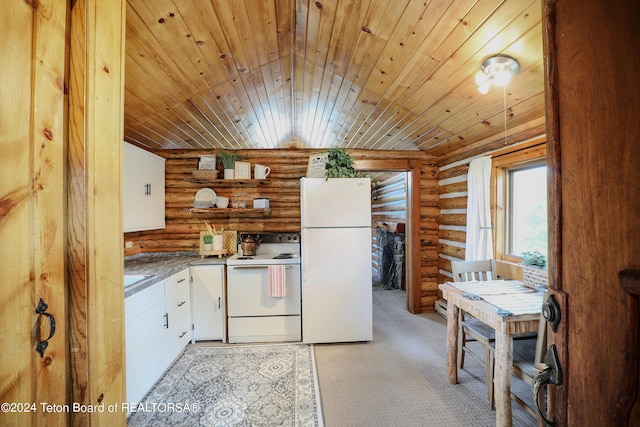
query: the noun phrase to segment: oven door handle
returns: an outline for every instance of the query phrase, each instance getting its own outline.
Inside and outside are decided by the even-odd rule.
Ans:
[[[241,266],[227,266],[233,269],[239,269],[237,270],[244,269],[266,269],[270,266],[266,265],[243,265]],[[285,266],[285,269],[289,269],[293,267],[291,266]]]

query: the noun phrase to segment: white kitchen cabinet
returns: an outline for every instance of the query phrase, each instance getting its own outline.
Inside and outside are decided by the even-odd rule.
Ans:
[[[166,362],[168,366],[181,352],[191,339],[191,303],[190,290],[189,267],[165,280],[165,299],[167,332],[166,337]]]
[[[224,342],[226,337],[225,330],[224,265],[200,265],[202,266],[191,266],[191,291],[192,305],[193,341],[214,340],[220,340]]]
[[[139,402],[145,394],[157,380],[166,368],[165,357],[159,358],[158,355],[164,355],[166,350],[165,305],[164,282],[158,282],[150,287],[133,295],[125,300],[126,368],[126,390],[127,402]]]
[[[124,231],[128,232],[144,230],[161,229],[165,228],[165,159],[147,151],[125,142],[124,147],[124,182],[123,189]]]
[[[125,300],[126,372],[127,402],[139,402],[191,340],[191,304],[189,267],[178,273],[128,297]]]

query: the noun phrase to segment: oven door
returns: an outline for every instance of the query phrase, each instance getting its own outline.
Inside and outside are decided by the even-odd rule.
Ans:
[[[269,295],[269,277],[267,265],[236,265],[227,267],[227,308],[229,317],[270,316],[300,315],[301,311],[300,284],[300,265],[285,265],[285,297],[274,298]]]

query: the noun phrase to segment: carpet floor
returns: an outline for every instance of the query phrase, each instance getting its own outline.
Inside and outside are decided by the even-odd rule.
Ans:
[[[449,384],[446,375],[446,320],[436,313],[413,315],[405,309],[405,293],[398,290],[383,290],[374,287],[373,298],[374,333],[372,342],[347,344],[315,344],[315,350],[325,427],[450,426],[496,426],[495,411],[490,409],[488,402],[484,368],[471,358],[459,372],[459,384]],[[517,404],[512,403],[513,426],[536,426],[535,420]],[[526,401],[530,390],[524,382],[512,376],[512,390]]]
[[[200,343],[190,345],[149,392],[143,403],[174,402],[191,402],[197,404],[196,411],[151,411],[134,413],[128,420],[128,426],[289,426],[364,427],[495,426],[495,411],[489,408],[483,367],[470,357],[458,374],[459,384],[449,384],[446,377],[446,320],[434,313],[414,315],[405,310],[405,292],[373,288],[373,341],[366,343],[331,344],[230,345],[218,343]],[[513,427],[536,426],[535,419],[512,401]],[[528,385],[512,376],[512,391],[524,400],[530,400]],[[271,348],[293,348],[285,362]],[[285,404],[287,399],[296,403]]]
[[[154,386],[128,420],[128,426],[213,426],[220,427],[243,426],[257,426],[322,427],[322,419],[315,367],[313,346],[298,344],[278,344],[274,345],[228,346],[189,346]]]

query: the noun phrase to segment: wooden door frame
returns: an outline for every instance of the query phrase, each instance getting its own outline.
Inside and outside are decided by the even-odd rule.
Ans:
[[[549,296],[553,295],[560,304],[562,312],[567,313],[566,296],[562,290],[562,210],[560,142],[558,75],[556,43],[556,0],[545,0],[542,5],[542,11],[545,94],[545,107],[547,146],[546,160],[548,173],[548,282]],[[550,386],[548,391],[549,395],[549,403],[553,416],[549,418],[562,425],[567,425],[567,408],[568,402],[567,387],[556,387]],[[559,352],[565,359],[568,353],[567,344],[567,330],[565,321],[557,333],[549,334],[548,346],[554,343],[558,346]]]
[[[421,299],[420,248],[420,199],[419,195],[420,183],[420,174],[423,161],[415,159],[402,159],[374,160],[368,159],[366,160],[356,160],[353,165],[357,170],[366,171],[383,171],[408,172],[407,189],[407,219],[406,248],[406,270],[407,274],[406,295],[406,307],[409,312],[416,314],[422,311]]]
[[[68,263],[70,362],[71,380],[70,400],[74,403],[115,409],[101,412],[83,411],[71,413],[71,425],[111,426],[126,424],[126,414],[119,405],[126,400],[125,377],[124,293],[123,282],[124,267],[121,181],[122,177],[124,86],[124,45],[126,29],[126,1],[77,0],[71,3],[71,14],[68,22],[69,44],[69,102],[67,170],[67,253]]]
[[[640,8],[637,2],[630,0],[612,3],[600,1],[583,6],[579,1],[543,0],[542,9],[548,166],[549,178],[549,292],[560,304],[561,319],[556,332],[549,333],[549,344],[556,344],[563,375],[563,385],[549,387],[550,418],[558,425],[640,425],[639,375],[637,359],[638,302],[633,284],[623,282],[635,280],[633,271],[638,269],[640,230],[637,226],[640,200],[637,196],[639,177],[636,161],[639,153],[637,117],[640,113],[640,84],[636,74],[640,61],[636,53],[640,35],[636,30]]]

